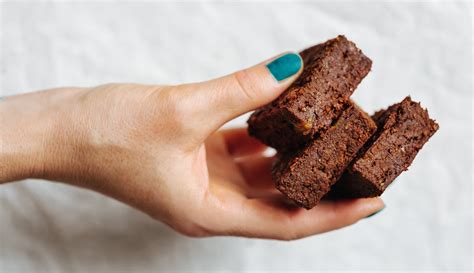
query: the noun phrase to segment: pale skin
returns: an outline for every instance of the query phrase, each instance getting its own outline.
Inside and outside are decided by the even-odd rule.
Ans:
[[[299,73],[283,81],[276,81],[265,66],[266,61],[255,66],[223,77],[205,82],[171,86],[131,84],[108,84],[90,88],[59,88],[3,98],[0,103],[1,140],[0,161],[0,184],[31,178],[38,178],[65,183],[93,190],[123,202],[140,210],[183,234],[194,237],[225,235],[291,240],[325,232],[353,224],[359,220],[382,209],[384,205],[381,199],[375,198],[340,201],[324,201],[311,210],[294,207],[275,189],[271,179],[270,168],[273,158],[264,156],[263,152],[267,147],[247,135],[246,128],[218,130],[226,122],[272,101],[298,77]]]

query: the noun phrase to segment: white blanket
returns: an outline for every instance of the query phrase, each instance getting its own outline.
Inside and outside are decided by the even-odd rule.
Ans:
[[[440,130],[419,154],[408,172],[403,173],[383,196],[387,207],[382,213],[345,229],[292,242],[227,238],[190,239],[180,235],[145,215],[115,201],[92,192],[59,184],[32,180],[0,186],[0,272],[144,272],[172,270],[228,270],[235,271],[258,270],[437,270],[472,270],[472,76],[472,3],[378,3],[374,1],[350,4],[345,2],[311,4],[313,3],[219,3],[97,3],[55,4],[1,3],[1,90],[3,96],[58,86],[89,86],[109,82],[132,82],[169,84],[205,80],[248,66],[286,50],[299,50],[342,33],[355,42],[374,62],[372,71],[355,92],[354,99],[369,112],[388,106],[409,94],[423,105],[440,124]],[[247,116],[232,121],[229,126],[243,126]]]

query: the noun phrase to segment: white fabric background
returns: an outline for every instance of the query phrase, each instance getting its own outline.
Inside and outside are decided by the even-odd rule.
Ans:
[[[14,183],[0,186],[0,227],[1,243],[0,272],[129,272],[179,270],[317,270],[472,270],[472,77],[472,3],[357,2],[317,3],[195,3],[85,3],[57,4],[1,3],[1,86],[2,96],[59,86],[89,86],[108,82],[175,83],[205,80],[240,69],[286,50],[298,50],[341,34],[356,42],[374,62],[373,70],[356,91],[354,99],[370,112],[399,101],[408,94],[422,103],[442,127],[419,154],[409,172],[402,174],[384,196],[387,207],[381,214],[339,231],[292,242],[283,242],[237,238],[190,239],[177,234],[165,226],[122,204],[92,192],[63,185],[36,181]],[[231,126],[244,125],[246,116],[231,122]]]

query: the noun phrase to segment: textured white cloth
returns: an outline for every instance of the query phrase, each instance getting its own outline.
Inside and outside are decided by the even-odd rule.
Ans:
[[[299,50],[342,33],[355,42],[374,62],[372,71],[355,92],[354,98],[369,113],[398,101],[408,94],[421,103],[440,124],[440,130],[418,155],[409,171],[402,174],[384,196],[387,208],[378,215],[341,230],[292,242],[228,238],[190,239],[177,234],[165,226],[122,204],[92,192],[55,183],[28,181],[0,186],[0,229],[1,243],[0,272],[132,272],[178,270],[303,270],[472,270],[472,76],[472,3],[377,3],[373,1],[357,3],[225,3],[99,3],[53,4],[1,3],[1,88],[2,96],[59,86],[89,86],[108,82],[177,83],[205,80],[240,69],[287,50]],[[230,126],[243,126],[247,115],[230,122]]]

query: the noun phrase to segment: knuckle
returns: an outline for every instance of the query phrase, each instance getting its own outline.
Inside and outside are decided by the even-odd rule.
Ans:
[[[178,90],[173,88],[169,88],[160,92],[159,104],[160,104],[163,115],[169,118],[170,127],[175,129],[179,131],[183,131],[187,129],[190,125],[190,119],[193,115],[192,111],[193,107],[189,104],[189,99],[185,96]]]
[[[179,117],[184,116],[187,114],[186,108],[184,106],[184,102],[183,98],[179,95],[179,90],[169,89],[161,93],[163,94],[162,100],[165,104],[166,108],[169,112],[175,116]]]
[[[259,92],[252,83],[251,78],[246,70],[242,70],[237,72],[233,74],[233,78],[238,89],[239,89],[240,93],[242,93],[247,100],[252,101],[256,100],[259,96]]]

